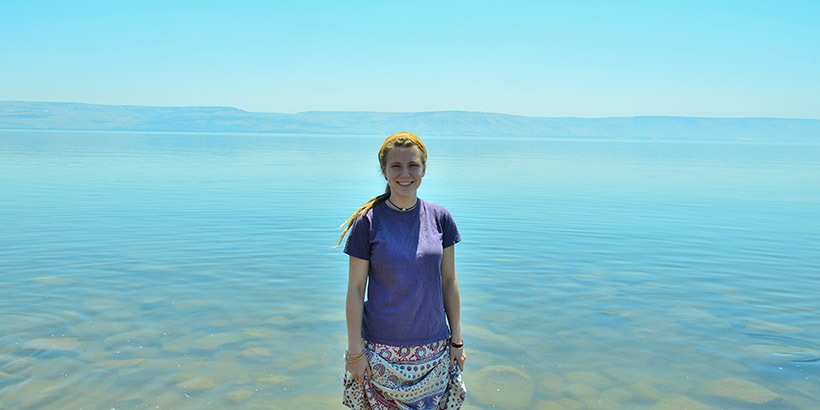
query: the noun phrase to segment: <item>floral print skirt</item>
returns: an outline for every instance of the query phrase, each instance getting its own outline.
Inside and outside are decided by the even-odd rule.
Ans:
[[[456,410],[461,408],[466,396],[466,391],[459,368],[456,364],[450,370],[448,339],[428,344],[408,346],[397,346],[364,341],[365,356],[372,370],[370,379],[365,381],[364,386],[355,380],[349,372],[345,374],[343,404],[355,410],[422,410]]]

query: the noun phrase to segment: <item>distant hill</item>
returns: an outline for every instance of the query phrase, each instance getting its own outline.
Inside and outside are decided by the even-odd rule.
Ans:
[[[820,142],[820,120],[767,118],[710,118],[657,116],[596,118],[548,117],[531,117],[479,112],[449,111],[406,113],[360,112],[305,112],[294,114],[264,113],[249,112],[230,107],[161,107],[101,105],[74,103],[0,101],[0,129],[109,130],[152,131],[233,132],[361,134],[377,134],[382,135],[404,130],[423,135],[482,136],[572,137],[579,138],[693,140],[741,140],[797,142]]]

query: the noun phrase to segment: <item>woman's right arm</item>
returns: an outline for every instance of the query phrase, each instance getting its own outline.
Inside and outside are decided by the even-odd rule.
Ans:
[[[364,297],[369,269],[369,261],[351,256],[349,258],[349,277],[346,301],[346,314],[348,341],[348,350],[350,355],[355,356],[362,352],[362,347],[361,330],[363,314]],[[370,377],[370,368],[366,356],[352,363],[346,362],[346,370],[352,373],[353,377],[359,382],[364,384],[365,379]]]

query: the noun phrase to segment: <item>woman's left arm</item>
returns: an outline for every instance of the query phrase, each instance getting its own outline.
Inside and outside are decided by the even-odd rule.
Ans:
[[[454,253],[454,244],[443,249],[442,261],[441,264],[443,298],[444,306],[451,333],[451,342],[456,343],[462,343],[462,335],[460,309],[460,294],[455,270]],[[457,349],[451,345],[449,348],[451,368],[454,361],[459,367],[463,371],[464,362],[466,358],[463,347]]]

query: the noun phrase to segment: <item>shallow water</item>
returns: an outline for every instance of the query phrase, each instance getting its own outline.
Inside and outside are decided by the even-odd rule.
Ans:
[[[468,409],[514,408],[678,408],[682,407],[812,409],[820,402],[820,323],[816,307],[820,284],[820,145],[483,138],[427,137],[430,158],[419,196],[450,208],[465,240],[456,247],[467,356]],[[128,133],[0,131],[0,330],[0,409],[61,409],[340,408],[345,328],[343,312],[347,259],[335,245],[339,225],[357,206],[383,189],[375,157],[382,138],[366,136]]]

